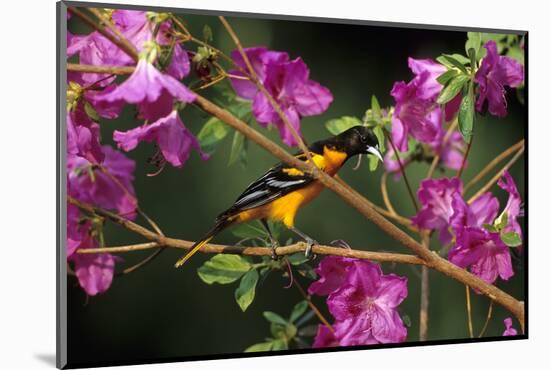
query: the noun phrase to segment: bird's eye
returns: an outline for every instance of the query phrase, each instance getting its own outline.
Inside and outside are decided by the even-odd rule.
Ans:
[[[361,134],[360,138],[361,136],[361,141],[364,142],[368,141],[367,140],[366,136],[362,136]]]

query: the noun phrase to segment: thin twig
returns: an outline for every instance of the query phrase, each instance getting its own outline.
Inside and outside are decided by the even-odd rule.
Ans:
[[[416,212],[418,212],[419,207],[417,203],[416,198],[412,189],[405,171],[405,169],[401,160],[397,149],[391,138],[391,136],[387,130],[383,127],[383,131],[391,146],[394,152],[397,161],[399,165],[400,171],[405,183],[407,190]]]
[[[492,316],[493,304],[494,303],[491,299],[490,304],[488,310],[487,316],[485,322],[481,331],[478,337],[479,338],[481,338],[484,334],[487,328],[489,323]]]
[[[471,204],[473,201],[486,192],[494,185],[506,170],[507,170],[520,158],[524,151],[525,147],[523,145],[518,151],[503,168],[494,175],[482,188],[478,190],[478,192],[473,195],[467,202]]]
[[[470,288],[466,285],[465,284],[466,294],[466,306],[467,310],[468,328],[470,338],[474,338],[473,329],[472,315],[471,304],[471,299]]]
[[[468,190],[484,177],[486,175],[497,165],[502,161],[524,146],[524,138],[517,143],[511,146],[505,150],[496,157],[488,164],[471,180],[467,183],[464,187],[463,193],[466,194]]]
[[[124,75],[133,73],[136,67],[130,66],[106,66],[84,65],[80,64],[68,63],[67,66],[67,71],[86,73],[96,73],[116,75]]]
[[[306,292],[298,281],[296,280],[294,284],[309,306],[313,311],[322,323],[333,333],[334,333],[334,329],[332,326],[322,314],[320,311],[311,300],[311,298]]]
[[[391,203],[388,193],[387,186],[387,179],[388,173],[384,172],[381,177],[381,191],[384,203],[385,204],[387,209],[391,214],[396,216],[398,215],[393,206]]]
[[[428,339],[428,332],[429,314],[428,316],[429,308],[429,268],[426,266],[422,266],[421,271],[421,287],[420,308],[419,331],[419,340],[424,341]],[[429,249],[429,233],[423,231],[422,243],[425,247],[425,248]]]
[[[461,165],[457,173],[456,177],[460,179],[464,171],[468,156],[469,156],[473,142],[474,136],[471,136],[469,143],[467,145],[466,151],[464,155],[462,160]]]

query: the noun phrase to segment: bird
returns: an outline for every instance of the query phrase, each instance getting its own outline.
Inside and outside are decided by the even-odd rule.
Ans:
[[[176,262],[175,267],[180,267],[207,243],[223,230],[231,226],[254,220],[260,220],[269,235],[272,249],[272,257],[276,259],[276,250],[278,243],[273,237],[267,221],[281,222],[290,230],[302,238],[307,243],[306,256],[310,256],[313,245],[318,244],[315,240],[295,227],[294,220],[299,209],[317,197],[324,190],[324,185],[317,179],[301,170],[281,162],[273,166],[262,176],[248,186],[231,207],[218,215],[212,228],[190,248],[188,252]],[[383,161],[378,140],[372,129],[365,126],[358,125],[350,128],[337,135],[311,144],[308,148],[311,160],[304,152],[295,153],[295,158],[306,162],[313,161],[318,168],[330,176],[335,176],[347,160],[357,155],[373,155]]]

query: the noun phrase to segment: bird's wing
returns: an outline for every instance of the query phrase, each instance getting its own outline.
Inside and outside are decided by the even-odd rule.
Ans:
[[[233,215],[243,211],[264,205],[286,194],[304,187],[316,180],[309,175],[295,168],[289,166],[283,163],[279,163],[270,169],[261,177],[248,186],[235,202],[233,206],[219,216],[221,218]],[[311,156],[318,167],[322,170],[323,166],[322,156],[316,153],[310,152]],[[304,154],[299,154],[295,157],[302,160],[308,159]]]

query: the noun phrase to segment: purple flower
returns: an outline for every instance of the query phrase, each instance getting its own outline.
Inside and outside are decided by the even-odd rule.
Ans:
[[[277,64],[281,63],[288,62],[289,58],[288,54],[284,52],[272,51],[264,47],[257,47],[253,48],[248,48],[244,49],[247,56],[259,80],[263,83],[265,82],[266,74],[266,66],[271,63]],[[247,79],[243,79],[231,78],[230,81],[237,95],[248,100],[253,100],[258,90],[254,83]],[[247,67],[239,51],[235,50],[231,53],[231,57],[235,63],[245,71],[248,71]],[[229,72],[232,75],[245,77],[245,74],[241,72],[241,70],[236,69]]]
[[[106,171],[106,173],[98,168],[92,163],[81,157],[69,155],[67,160],[68,172],[68,181],[72,196],[81,201],[95,205],[101,208],[117,210],[121,216],[131,219],[136,216],[137,201],[132,183],[134,178],[133,174],[135,167],[135,162],[127,158],[120,152],[108,146],[103,146],[102,150],[105,156],[102,166]]]
[[[347,274],[347,269],[352,263],[354,259],[336,256],[327,256],[321,260],[315,271],[319,276],[318,280],[312,283],[308,289],[309,294],[313,295],[314,294],[322,296],[327,295],[338,289],[346,278]]]
[[[337,347],[341,345],[338,340],[333,333],[327,326],[323,325],[319,325],[317,333],[313,343],[312,348],[318,348]]]
[[[200,151],[200,146],[197,140],[189,130],[185,127],[176,110],[174,110],[167,116],[159,119],[152,124],[140,126],[126,132],[114,131],[113,138],[124,151],[129,151],[135,149],[140,141],[152,142],[156,142],[164,158],[175,167],[181,167],[187,160],[192,149],[197,150],[203,159],[209,158]]]
[[[300,57],[289,62],[287,53],[272,52],[262,48],[246,49],[247,55],[251,55],[251,62],[260,80],[271,95],[278,103],[294,129],[300,136],[300,117],[317,115],[323,113],[331,103],[333,98],[329,90],[318,83],[309,79],[309,69]],[[271,124],[275,125],[278,129],[283,142],[290,146],[296,146],[297,142],[290,129],[281,119],[264,94],[258,91],[249,81],[233,79],[232,83],[238,95],[246,99],[253,100],[252,110],[258,122],[264,126]],[[235,61],[239,65],[245,64],[237,57]],[[234,52],[233,57],[237,56]]]
[[[502,241],[499,234],[490,232],[482,228],[474,227],[466,227],[457,232],[456,244],[449,252],[448,258],[453,263],[462,268],[469,268],[471,272],[485,281],[491,284],[495,282],[498,277],[504,280],[508,280],[514,273],[512,267],[509,248]]]
[[[467,204],[460,193],[453,194],[452,205],[453,213],[449,223],[458,234],[463,227],[481,227],[485,224],[492,224],[498,213],[499,207],[498,199],[488,192],[475,199],[471,204]]]
[[[107,253],[89,254],[80,254],[74,253],[68,260],[74,264],[74,270],[80,285],[88,295],[93,296],[104,292],[110,288],[114,275],[114,268],[118,258]],[[94,248],[98,246],[97,241],[89,235],[79,246],[81,248]]]
[[[512,318],[508,317],[509,318],[504,319],[505,330],[502,335],[505,336],[515,336],[517,335],[517,331],[516,329],[512,327]]]
[[[450,136],[445,145],[443,145],[444,135],[439,135],[436,141],[429,144],[434,155],[440,155],[440,159],[443,166],[455,170],[460,169],[464,157],[463,153],[465,146],[462,136],[456,129]],[[395,175],[394,177],[397,181],[401,175],[399,164],[392,146],[390,146],[384,157],[384,164],[386,171]],[[406,152],[408,153],[399,152],[399,157],[404,168],[406,168],[412,161],[411,157],[414,153]],[[467,163],[466,161],[465,167],[467,167]]]
[[[142,58],[139,61],[135,70],[130,77],[113,90],[96,97],[97,101],[102,101],[113,103],[124,101],[131,104],[138,104],[141,116],[145,119],[150,120],[155,120],[165,116],[169,115],[173,108],[173,99],[183,102],[189,103],[195,101],[196,95],[189,90],[182,84],[173,77],[160,72],[150,63]]]
[[[506,212],[508,215],[508,223],[504,230],[504,231],[509,232],[513,232],[517,233],[522,238],[522,231],[518,221],[517,222],[518,217],[523,217],[523,211],[521,207],[521,198],[519,192],[515,183],[512,177],[508,171],[505,171],[502,177],[497,181],[498,186],[509,193],[509,197],[507,203],[503,212]]]
[[[75,155],[84,158],[92,163],[101,163],[104,158],[104,154],[101,148],[100,141],[100,130],[99,125],[91,120],[85,112],[80,103],[73,111],[67,111],[67,150],[69,155]]]
[[[408,83],[401,81],[394,84],[391,93],[396,102],[394,114],[392,118],[392,139],[399,151],[408,151],[408,137],[409,133],[419,141],[434,145],[441,140],[444,134],[442,127],[443,121],[449,121],[456,114],[461,99],[460,94],[447,104],[447,108],[443,110],[435,101],[443,86],[437,81],[437,77],[446,71],[445,67],[429,59],[417,60],[409,57],[409,67],[416,77]]]
[[[418,192],[418,197],[422,205],[421,210],[412,218],[412,222],[420,228],[432,230],[440,230],[440,240],[444,245],[451,241],[452,237],[449,231],[449,225],[453,211],[452,203],[454,194],[462,192],[462,182],[456,177],[454,178],[428,179],[421,182]]]
[[[393,274],[383,275],[379,265],[363,260],[355,260],[349,269],[346,278],[341,287],[329,295],[327,302],[330,311],[337,321],[334,335],[342,346],[378,343],[386,343],[401,342],[406,339],[407,330],[397,312],[396,307],[407,297],[407,279]]]
[[[485,102],[487,99],[489,112],[494,115],[501,117],[506,116],[507,112],[507,103],[505,97],[505,86],[513,87],[517,87],[523,82],[524,76],[523,66],[513,59],[505,56],[499,56],[497,49],[497,45],[493,40],[487,42],[484,46],[487,51],[487,55],[483,59],[480,67],[476,73],[475,80],[479,85],[479,95],[476,104],[477,111],[482,111]]]

